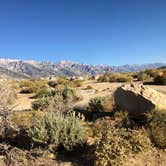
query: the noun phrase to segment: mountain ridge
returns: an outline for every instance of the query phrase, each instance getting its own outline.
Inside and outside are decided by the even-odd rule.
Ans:
[[[101,65],[97,65],[85,64],[77,62],[71,61],[67,61],[65,60],[57,62],[45,61],[26,60],[10,59],[5,59],[0,58],[0,75],[4,74],[5,70],[7,76],[9,72],[11,76],[16,74],[20,77],[39,78],[39,77],[60,76],[77,76],[90,75],[94,75],[103,74],[107,72],[135,72],[147,69],[154,68],[159,68],[163,66],[166,66],[166,63],[149,63],[140,65],[134,64],[128,65],[128,64],[120,66]]]

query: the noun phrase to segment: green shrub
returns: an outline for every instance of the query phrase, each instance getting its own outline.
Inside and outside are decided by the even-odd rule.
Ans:
[[[32,126],[29,130],[29,135],[33,140],[36,143],[40,143],[48,145],[50,145],[55,151],[57,147],[62,146],[67,150],[71,150],[75,147],[82,145],[87,142],[87,128],[82,118],[80,117],[76,117],[74,113],[68,113],[65,115],[59,112],[55,113],[46,113],[44,117],[41,119],[42,118],[37,119],[35,118]]]
[[[56,81],[49,81],[48,84],[50,87],[55,88],[57,85],[58,87],[58,82]]]
[[[166,72],[163,72],[163,75],[157,75],[154,79],[154,83],[158,85],[166,85]]]
[[[46,110],[44,109],[48,108],[49,104],[49,98],[45,97],[44,97],[42,98],[41,98],[37,100],[32,102],[32,106],[31,106],[33,110]]]
[[[94,97],[96,98],[92,98],[89,103],[90,110],[93,111],[100,111],[98,112],[103,111],[103,104],[105,101],[105,97]]]
[[[54,95],[56,96],[50,97],[49,98],[48,97],[49,103],[46,109],[45,110],[49,112],[59,112],[57,111],[61,112],[65,112],[69,111],[70,108],[67,102],[66,104],[65,101],[64,101],[62,96],[58,95]]]
[[[108,97],[94,97],[96,98],[92,98],[89,103],[90,110],[95,112],[95,111],[99,112],[103,112],[112,111],[114,106],[114,104],[113,99],[112,99]]]
[[[89,90],[93,89],[93,87],[89,85],[85,88],[85,90]]]
[[[134,120],[129,117],[128,112],[122,111],[117,111],[117,113],[116,111],[114,115],[115,121],[115,126],[119,128],[133,129],[137,130],[139,128],[139,124],[137,124]]]
[[[129,82],[134,78],[130,75],[132,74],[126,73],[116,73],[118,74],[114,73],[108,73],[104,74],[104,75],[99,77],[98,81],[101,82]]]
[[[20,112],[13,112],[9,115],[9,119],[11,123],[19,127],[19,128],[23,128],[25,129],[29,128],[32,124],[34,118],[37,117],[42,119],[44,116],[44,112],[42,111],[22,111]]]
[[[147,129],[149,132],[151,139],[156,146],[162,148],[166,148],[166,112],[154,111],[152,111],[152,112],[148,114],[148,122]]]
[[[116,78],[116,82],[128,82],[132,81],[133,78],[131,76],[123,75],[121,76],[120,76]]]
[[[33,87],[33,82],[29,80],[24,80],[20,81],[20,85],[19,83],[20,88],[27,87]]]
[[[56,112],[58,111],[63,112],[67,112],[69,110],[69,106],[68,103],[66,103],[61,95],[53,95],[55,96],[51,96],[40,98],[37,100],[33,102],[32,103],[32,108],[33,110],[37,110],[51,112]]]
[[[34,79],[32,80],[23,80],[21,81],[19,87],[20,85],[21,90],[19,91],[22,93],[35,93],[40,90],[44,88],[47,88],[47,82],[44,80],[38,79]]]
[[[146,81],[151,77],[149,75],[143,72],[139,72],[137,76],[138,81]]]
[[[83,80],[79,80],[77,79],[73,80],[73,79],[68,80],[68,79],[64,77],[60,77],[57,81],[57,83],[65,86],[71,87],[75,88],[73,87],[80,87],[82,84]]]
[[[66,87],[62,90],[62,94],[64,101],[67,101],[68,102],[76,100],[76,93],[74,89],[67,87]]]
[[[158,76],[159,72],[159,70],[155,69],[149,69],[145,70],[145,73],[149,75],[150,77],[154,78]]]
[[[112,73],[107,73],[102,76],[99,76],[98,81],[101,82],[109,82],[110,80],[110,75],[112,75]]]
[[[104,124],[104,128],[103,126],[101,132],[99,139],[97,140],[95,153],[96,157],[95,165],[98,166],[108,166],[113,165],[117,166],[122,165],[124,160],[128,155],[132,154],[136,154],[142,152],[142,153],[149,152],[152,150],[151,142],[145,130],[145,129],[134,130],[122,128],[108,127],[108,126]]]
[[[46,97],[52,94],[51,93],[47,88],[42,88],[44,89],[40,89],[40,90],[36,92],[35,98],[41,98]]]
[[[10,107],[10,106],[14,101],[17,97],[16,92],[9,87],[7,83],[8,82],[0,82],[0,111],[4,111],[4,110],[8,108],[6,107]]]
[[[37,110],[41,110],[57,112],[58,111],[66,112],[68,109],[69,104],[70,104],[75,101],[79,99],[80,99],[76,94],[74,89],[67,87],[63,88],[58,86],[55,91],[47,92],[44,91],[44,94],[43,93],[43,91],[41,91],[42,93],[38,96],[42,97],[40,98],[32,103],[32,109]],[[43,97],[41,96],[45,96]]]

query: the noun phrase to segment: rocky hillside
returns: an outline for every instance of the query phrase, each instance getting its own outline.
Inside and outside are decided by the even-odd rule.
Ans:
[[[22,77],[40,77],[57,76],[61,75],[62,76],[74,76],[87,75],[91,75],[102,74],[106,72],[129,72],[138,71],[151,68],[158,68],[162,66],[166,65],[166,64],[162,63],[147,64],[139,65],[130,65],[118,66],[98,65],[94,66],[94,65],[83,64],[81,63],[68,61],[54,62],[42,62],[30,60],[0,59],[0,75],[6,75],[11,77],[15,76]]]

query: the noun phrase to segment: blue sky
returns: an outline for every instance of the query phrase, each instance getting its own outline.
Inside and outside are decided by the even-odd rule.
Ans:
[[[72,60],[84,63],[97,64],[122,65],[123,64],[136,64],[156,62],[166,62],[166,0],[0,0],[0,58],[11,58],[24,59],[47,60],[55,61],[64,60]]]

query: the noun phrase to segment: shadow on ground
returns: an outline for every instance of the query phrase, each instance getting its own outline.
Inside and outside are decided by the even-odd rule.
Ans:
[[[114,115],[114,111],[110,112],[103,112],[93,111],[89,111],[89,108],[87,107],[75,107],[74,110],[76,113],[80,113],[80,114],[84,115],[86,121],[95,121],[100,118],[107,117],[113,117]]]
[[[64,151],[66,150],[57,153],[56,158],[57,161],[64,162],[71,162],[73,166],[94,166],[94,153],[95,149],[94,146],[89,146],[85,145],[83,146],[78,148],[78,147],[72,151],[70,152]]]

